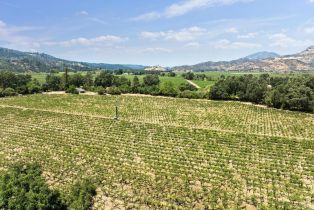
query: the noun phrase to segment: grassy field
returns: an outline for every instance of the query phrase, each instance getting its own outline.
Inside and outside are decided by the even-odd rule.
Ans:
[[[177,87],[179,87],[180,84],[184,83],[186,84],[187,82],[183,77],[179,76],[173,77],[163,76],[159,76],[159,80],[160,78],[161,85],[165,82],[171,81],[169,82],[175,83],[173,84]],[[134,77],[136,76],[134,75],[120,75],[123,76],[127,78],[132,82]],[[138,76],[140,82],[143,83],[143,77],[145,77],[145,75],[137,75],[137,78]]]
[[[91,96],[69,95],[35,95],[22,97],[0,99],[0,170],[4,170],[9,164],[19,161],[40,162],[44,169],[44,176],[50,186],[66,191],[75,180],[86,177],[94,179],[98,186],[94,209],[108,208],[121,209],[131,208],[140,209],[235,209],[247,204],[253,205],[259,208],[278,209],[286,207],[290,209],[313,209],[314,183],[314,115],[271,109],[235,102],[224,102],[137,96]],[[119,121],[114,120],[116,98],[119,102]]]

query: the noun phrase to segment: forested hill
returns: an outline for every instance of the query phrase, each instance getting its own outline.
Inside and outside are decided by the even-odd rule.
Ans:
[[[78,62],[65,60],[54,57],[47,54],[41,53],[23,52],[0,47],[0,70],[7,70],[19,72],[31,71],[36,72],[48,72],[55,69],[68,68],[74,70],[86,70],[99,69],[97,68],[110,70],[125,69],[142,69],[145,67],[140,65],[116,64],[96,63]]]

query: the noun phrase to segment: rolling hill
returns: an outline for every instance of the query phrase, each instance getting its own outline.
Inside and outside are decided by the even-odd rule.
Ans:
[[[173,70],[180,71],[217,71],[251,71],[274,72],[301,71],[314,71],[314,46],[311,46],[304,51],[296,54],[283,56],[279,56],[273,53],[263,52],[258,53],[242,58],[236,60],[230,61],[211,62],[211,61],[189,66],[181,66],[173,67]]]
[[[56,69],[68,68],[74,70],[82,70],[105,69],[110,70],[125,69],[136,70],[146,68],[140,65],[118,64],[94,63],[81,62],[71,61],[66,60],[57,58],[47,54],[41,53],[23,52],[15,50],[0,47],[0,70],[7,70],[19,72],[31,71],[36,72],[47,72]]]

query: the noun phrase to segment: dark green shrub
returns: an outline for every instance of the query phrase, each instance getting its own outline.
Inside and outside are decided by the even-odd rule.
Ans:
[[[2,93],[4,97],[9,96],[16,96],[17,94],[13,88],[7,88],[3,90]]]
[[[66,93],[75,94],[79,94],[79,93],[74,85],[70,85],[68,89],[67,87]]]
[[[106,90],[107,93],[113,95],[121,95],[121,90],[117,87],[113,87],[115,86],[111,87],[107,87]]]
[[[42,177],[42,172],[40,166],[36,164],[25,165],[23,164],[17,164],[17,165],[10,167],[8,171],[4,172],[0,177],[0,209],[6,209],[10,210],[21,209],[66,209],[66,207],[62,201],[59,193],[50,189]]]
[[[207,97],[207,93],[205,92],[192,91],[186,90],[187,91],[180,92],[178,95],[179,98],[197,99],[203,99]]]

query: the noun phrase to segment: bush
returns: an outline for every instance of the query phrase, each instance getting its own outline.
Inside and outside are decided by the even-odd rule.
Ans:
[[[148,75],[144,77],[143,80],[145,85],[148,86],[152,86],[159,85],[160,81],[158,75]]]
[[[154,86],[143,86],[139,88],[139,93],[143,94],[156,95],[160,95],[160,90],[158,86],[156,85]]]
[[[178,93],[173,82],[168,81],[164,83],[161,86],[160,91],[162,95],[167,96],[175,97]]]
[[[191,91],[195,91],[198,89],[196,87],[188,83],[183,83],[179,85],[179,90],[182,91],[182,92],[187,90]]]
[[[180,92],[178,95],[179,98],[197,99],[202,99],[206,98],[207,94],[206,92],[201,92],[193,91],[185,90],[187,91]]]
[[[2,93],[4,97],[9,96],[16,96],[17,94],[13,88],[6,88],[6,89],[2,91]]]
[[[96,188],[92,183],[92,182],[88,180],[84,180],[81,182],[77,182],[71,189],[71,191],[67,199],[67,204],[68,202],[69,209],[80,210],[86,210],[90,209],[93,203],[93,196],[97,195],[96,194]]]
[[[122,94],[123,93],[131,93],[132,91],[131,87],[129,85],[123,84],[125,85],[122,85],[118,87]]]
[[[121,90],[117,87],[113,87],[115,86],[111,87],[107,87],[106,90],[107,93],[113,95],[121,95]]]
[[[99,95],[105,95],[106,93],[106,89],[102,87],[97,87],[96,90]]]
[[[8,171],[2,174],[0,178],[0,209],[62,209],[66,209],[66,205],[63,204],[60,194],[56,191],[50,190],[48,186],[45,182],[43,178],[41,177],[42,173],[40,166],[36,164],[25,165],[23,164],[17,164],[17,165],[10,167]]]
[[[66,93],[75,94],[79,94],[79,92],[77,91],[75,86],[74,85],[70,85],[68,89],[67,88]]]

